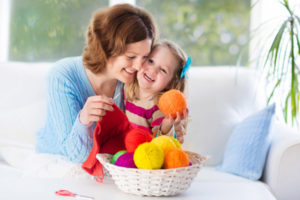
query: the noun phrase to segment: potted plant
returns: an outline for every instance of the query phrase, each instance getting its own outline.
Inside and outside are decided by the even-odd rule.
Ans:
[[[288,17],[283,21],[280,27],[276,31],[275,37],[272,39],[272,43],[267,52],[264,61],[264,68],[266,71],[267,79],[271,85],[272,89],[268,95],[268,103],[272,100],[279,101],[279,103],[282,108],[282,112],[286,123],[291,123],[293,127],[296,125],[299,129],[300,117],[299,119],[300,95],[300,85],[299,87],[300,69],[299,63],[300,55],[300,44],[299,40],[300,28],[300,18],[291,8],[288,0],[282,0],[281,4],[288,13]],[[275,96],[277,99],[279,96],[279,99],[275,100]]]

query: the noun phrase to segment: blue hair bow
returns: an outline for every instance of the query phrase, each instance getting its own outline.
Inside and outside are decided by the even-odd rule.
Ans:
[[[183,77],[187,78],[187,76],[186,72],[189,70],[192,59],[191,61],[191,57],[188,57],[185,66],[184,64],[184,68],[183,68],[181,73],[180,78],[184,78]]]

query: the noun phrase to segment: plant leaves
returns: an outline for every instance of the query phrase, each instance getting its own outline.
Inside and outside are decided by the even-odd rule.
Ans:
[[[300,91],[298,87],[299,85],[298,78],[296,75],[296,88],[297,86],[296,90],[296,94],[297,98],[295,99],[297,99],[296,104],[296,114],[299,113],[299,108],[300,110],[299,106],[300,108]]]
[[[291,10],[289,5],[288,0],[284,0],[283,4],[282,2],[281,2],[283,5],[288,11],[291,16],[293,16],[293,12]]]
[[[287,124],[288,118],[288,101],[290,97],[290,91],[286,97],[285,102],[285,104],[283,109],[284,119]]]
[[[267,61],[269,60],[269,56],[273,56],[271,58],[271,63],[275,65],[276,65],[278,52],[279,50],[279,48],[282,36],[283,36],[284,31],[286,28],[288,21],[289,20],[285,20],[283,24],[281,26],[275,37],[269,50],[267,56],[266,60],[264,65],[266,65]],[[275,57],[273,60],[274,51],[275,53]]]
[[[293,120],[296,116],[296,86],[295,88],[296,81],[296,77],[294,77],[298,75],[295,74],[295,70],[293,64],[294,66],[293,61],[292,59],[292,64],[291,77],[292,75],[291,80],[291,107],[292,121],[293,123]]]
[[[300,43],[299,38],[297,34],[295,34],[296,39],[298,48],[298,55],[300,55]]]
[[[269,104],[270,101],[273,96],[276,89],[280,84],[281,83],[281,79],[279,79],[276,83],[269,97],[268,98],[267,103]]]
[[[300,24],[300,17],[295,15],[294,17],[296,18],[299,24]]]

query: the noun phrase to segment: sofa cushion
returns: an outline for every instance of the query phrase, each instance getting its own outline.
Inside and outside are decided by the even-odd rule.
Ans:
[[[238,124],[235,128],[231,136],[227,145],[222,165],[218,169],[222,171],[238,175],[247,178],[251,180],[257,180],[261,177],[266,160],[267,155],[269,148],[271,144],[271,136],[269,133],[269,129],[273,115],[275,111],[275,104],[273,104],[258,112],[251,115]]]
[[[226,200],[274,200],[276,199],[270,191],[269,187],[264,183],[257,181],[253,181],[237,176],[223,172],[217,171],[213,168],[209,167],[204,167],[199,171],[198,175],[194,180],[190,189],[188,189],[186,193],[186,197],[190,196],[195,198],[190,199],[213,200],[219,199]]]
[[[257,77],[255,71],[246,68],[226,67],[192,67],[189,72],[188,85],[187,91],[188,95],[187,99],[190,112],[191,120],[188,126],[187,134],[185,140],[184,149],[190,150],[205,155],[211,155],[208,165],[217,165],[222,161],[226,143],[232,131],[234,125],[247,115],[261,107],[258,101],[262,100],[257,85]],[[3,96],[0,100],[0,110],[3,121],[0,120],[0,137],[7,139],[16,138],[16,141],[32,145],[34,142],[34,133],[41,127],[45,117],[45,76],[52,63],[11,63],[9,64],[0,64],[0,91]],[[6,118],[6,113],[18,113],[18,120],[25,119],[23,123],[17,123],[13,116]],[[12,124],[14,124],[14,128],[10,130]]]
[[[0,102],[0,156],[2,155],[6,160],[6,161],[15,166],[20,166],[22,161],[16,159],[25,158],[25,153],[29,149],[33,149],[35,141],[35,132],[42,127],[45,120],[46,112],[45,94],[46,84],[45,78],[47,73],[51,66],[51,63],[0,63],[0,81],[1,79],[0,90],[1,95]],[[17,151],[10,151],[11,148],[15,149]]]
[[[242,67],[191,67],[187,84],[188,88],[187,93],[188,97],[187,100],[190,113],[190,120],[185,138],[185,142],[182,148],[205,155],[210,155],[210,159],[207,165],[217,165],[221,163],[227,142],[235,125],[247,116],[265,106],[265,100],[264,93],[260,90],[264,87],[258,87],[264,83],[260,81],[259,76],[255,70]]]

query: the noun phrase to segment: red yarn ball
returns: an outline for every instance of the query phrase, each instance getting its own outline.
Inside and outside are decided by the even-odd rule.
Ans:
[[[133,153],[137,147],[141,144],[146,142],[150,142],[152,139],[150,133],[142,129],[140,129],[136,128],[138,129],[133,129],[128,132],[125,138],[125,146],[127,151]]]
[[[133,157],[133,155],[135,154],[131,153],[128,152],[123,154],[116,160],[115,165],[128,168],[137,168],[134,162]]]

